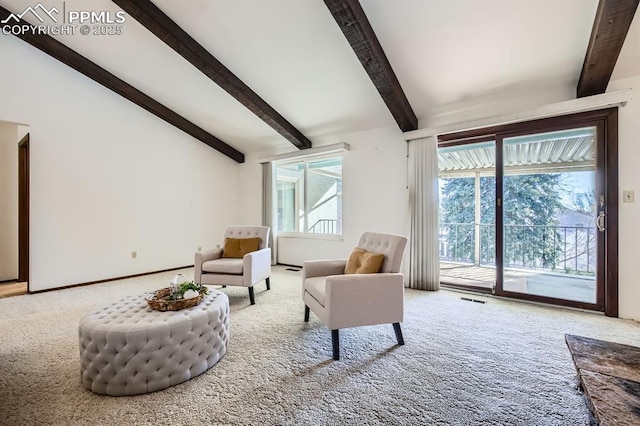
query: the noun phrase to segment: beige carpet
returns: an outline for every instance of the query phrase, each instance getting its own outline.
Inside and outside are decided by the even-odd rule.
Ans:
[[[257,425],[295,424],[310,425],[365,424],[452,425],[586,425],[591,420],[584,400],[577,388],[576,373],[563,336],[567,333],[640,346],[640,331],[636,322],[611,319],[594,314],[475,296],[489,301],[485,304],[463,301],[459,293],[406,291],[404,331],[406,346],[396,347],[392,325],[346,329],[341,335],[342,361],[332,362],[330,333],[312,314],[310,323],[304,324],[300,290],[300,273],[276,267],[269,292],[262,283],[256,287],[256,306],[250,306],[246,289],[229,287],[222,290],[231,297],[230,345],[227,353],[218,364],[197,378],[159,392],[131,397],[104,397],[83,389],[79,380],[77,325],[80,317],[126,296],[166,286],[174,272],[59,291],[0,299],[0,425],[198,425],[202,424]],[[184,270],[185,275],[192,276],[192,270]]]

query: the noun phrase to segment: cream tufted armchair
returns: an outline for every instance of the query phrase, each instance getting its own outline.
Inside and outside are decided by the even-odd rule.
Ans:
[[[404,278],[400,270],[407,241],[406,237],[389,234],[366,232],[360,237],[358,247],[367,251],[385,254],[380,273],[364,274],[345,274],[346,260],[307,261],[303,263],[303,300],[305,304],[305,322],[309,321],[310,310],[314,312],[318,317],[332,332],[333,360],[339,360],[339,330],[343,328],[389,323],[393,324],[398,344],[404,345],[400,324],[403,320]]]
[[[262,280],[266,281],[267,290],[270,290],[271,261],[271,250],[268,246],[270,228],[261,226],[233,226],[227,228],[224,235],[226,242],[226,238],[242,239],[259,237],[258,250],[246,254],[241,258],[224,258],[222,248],[195,253],[194,272],[194,282],[200,284],[231,286],[243,286],[248,288],[251,306],[255,304],[254,285]]]

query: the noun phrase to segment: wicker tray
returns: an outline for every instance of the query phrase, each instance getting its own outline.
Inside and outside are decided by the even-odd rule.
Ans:
[[[176,311],[193,307],[201,303],[206,295],[201,293],[199,296],[189,299],[168,300],[167,297],[170,293],[170,288],[162,288],[146,295],[145,300],[151,309],[161,311]]]

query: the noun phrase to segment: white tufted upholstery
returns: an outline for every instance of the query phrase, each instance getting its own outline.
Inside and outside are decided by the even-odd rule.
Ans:
[[[385,254],[381,272],[373,274],[343,274],[347,260],[304,261],[303,266],[303,276],[302,297],[305,304],[305,322],[309,317],[309,311],[313,311],[318,317],[332,332],[334,359],[339,359],[338,331],[342,328],[389,323],[393,324],[399,344],[404,344],[400,327],[403,317],[404,278],[400,271],[407,238],[402,236],[370,232],[364,232],[360,238],[358,247],[370,252]]]
[[[268,245],[268,240],[270,229],[269,227],[259,226],[231,226],[226,228],[224,236],[226,238],[253,238],[257,237],[261,239],[260,240],[259,249],[265,249]]]
[[[357,246],[369,252],[380,253],[385,255],[384,261],[380,271],[383,273],[396,273],[400,272],[402,261],[407,240],[406,237],[397,235],[369,232],[364,232],[361,236]]]
[[[250,304],[255,304],[253,286],[262,281],[266,281],[267,290],[270,290],[271,260],[271,250],[268,246],[270,228],[262,226],[230,226],[225,231],[224,238],[260,238],[259,249],[245,255],[242,259],[222,258],[223,249],[216,249],[195,253],[194,266],[194,282],[201,284],[231,286],[243,286],[249,288]]]
[[[142,394],[157,391],[183,382],[204,372],[217,363],[226,352],[229,336],[229,309],[228,298],[223,292],[211,291],[198,306],[178,311],[159,312],[149,308],[142,295],[128,297],[99,311],[84,316],[79,322],[79,340],[82,382],[86,388],[96,393],[116,396]]]

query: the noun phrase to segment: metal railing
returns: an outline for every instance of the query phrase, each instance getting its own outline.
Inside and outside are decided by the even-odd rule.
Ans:
[[[595,271],[596,259],[596,230],[590,227],[541,225],[504,225],[504,266],[528,269],[559,271],[574,274],[592,275]],[[495,224],[456,223],[440,223],[439,248],[440,260],[481,265],[495,265]],[[476,239],[476,231],[481,236]]]
[[[318,219],[312,226],[308,228],[307,232],[311,233],[330,234],[335,234],[337,226],[337,219]]]

